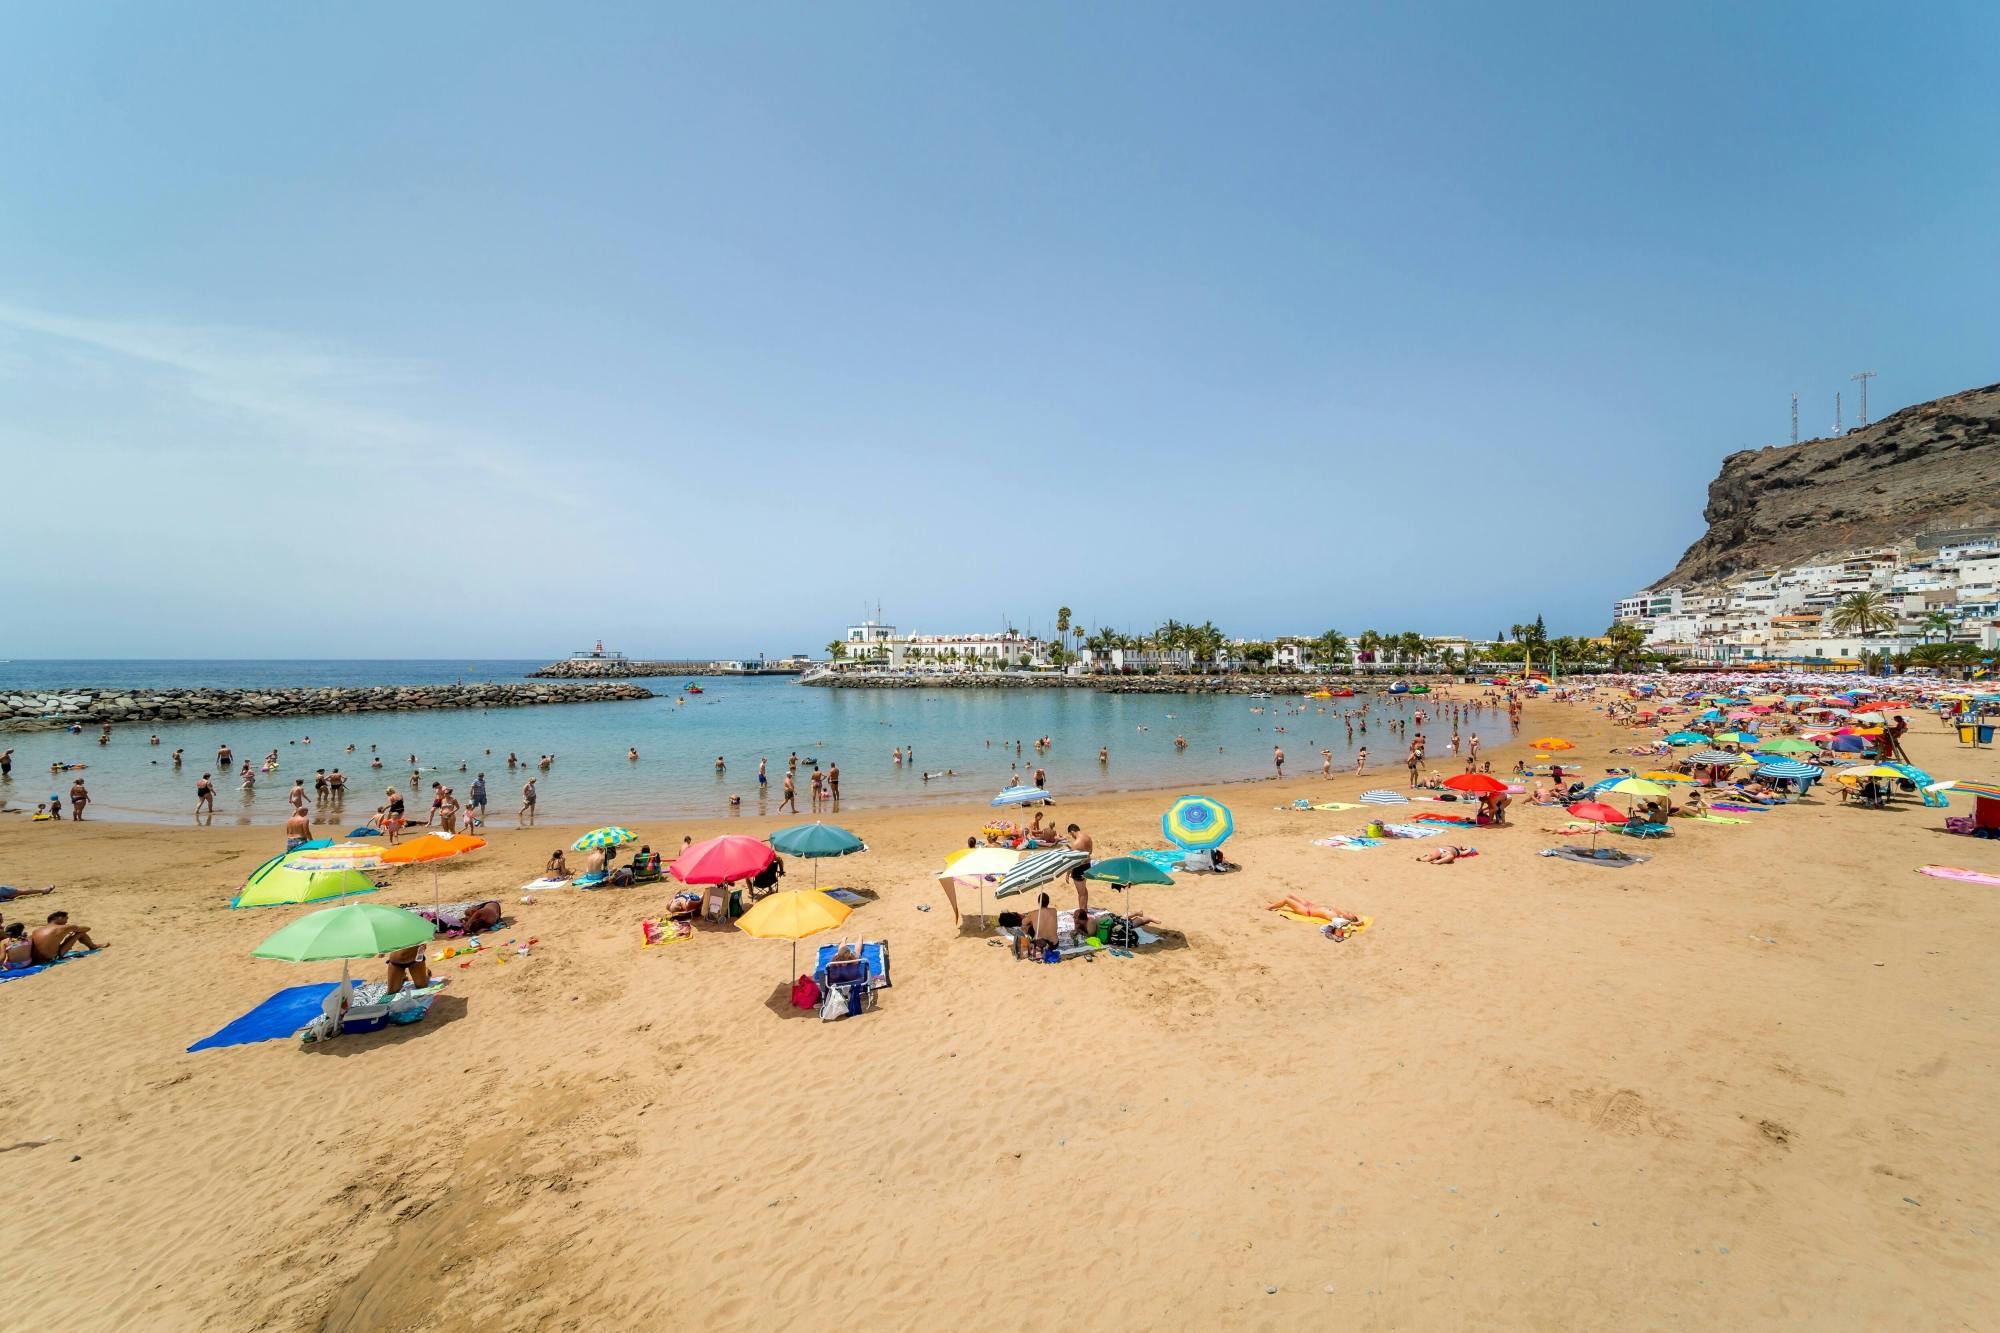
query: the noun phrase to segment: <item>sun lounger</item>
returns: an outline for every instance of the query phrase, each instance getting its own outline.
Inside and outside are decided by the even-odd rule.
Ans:
[[[835,961],[838,945],[822,945],[816,955],[814,977],[825,997],[820,1009],[821,1020],[830,1021],[867,1012],[875,1006],[875,992],[890,986],[886,941],[862,942],[858,949],[859,957]]]
[[[1672,830],[1664,823],[1629,823],[1622,825],[1614,826],[1614,831],[1636,838],[1655,838],[1671,836]]]

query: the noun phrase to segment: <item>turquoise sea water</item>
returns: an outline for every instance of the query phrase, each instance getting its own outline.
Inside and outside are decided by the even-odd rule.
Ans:
[[[429,783],[441,780],[464,794],[476,772],[485,771],[496,825],[511,825],[520,787],[540,754],[555,754],[553,769],[539,776],[541,822],[559,823],[730,815],[729,795],[741,795],[740,814],[775,813],[788,754],[800,754],[800,804],[809,812],[810,764],[841,766],[843,809],[988,799],[1017,773],[1030,778],[1039,763],[1058,799],[1095,791],[1208,784],[1271,775],[1273,742],[1284,745],[1288,774],[1318,771],[1321,748],[1333,749],[1337,768],[1353,769],[1354,748],[1367,743],[1387,786],[1400,784],[1402,745],[1381,722],[1411,716],[1422,699],[1379,696],[1316,702],[1292,696],[1115,695],[1075,690],[850,690],[802,687],[789,677],[704,679],[702,694],[681,696],[676,680],[645,681],[660,697],[644,701],[508,709],[338,715],[316,718],[160,724],[157,728],[121,725],[101,747],[95,733],[3,733],[0,748],[14,748],[13,773],[0,794],[18,808],[67,790],[73,774],[50,775],[50,762],[84,762],[94,818],[189,817],[195,780],[205,771],[216,774],[218,822],[282,822],[290,782],[322,766],[346,772],[350,824],[375,809],[390,782],[411,796],[412,814],[428,806]],[[0,663],[0,689],[85,685],[395,684],[519,677],[539,662]],[[223,741],[257,770],[254,793],[216,769],[216,749]],[[1503,711],[1474,710],[1462,728],[1496,744],[1507,732]],[[1370,727],[1350,744],[1340,712],[1367,704]],[[1442,760],[1450,726],[1428,723],[1432,756]],[[771,786],[759,790],[758,758],[769,759]],[[892,750],[914,746],[915,763],[894,764]],[[1051,736],[1054,747],[1038,761],[1033,741]],[[279,768],[264,774],[260,760],[276,748]],[[176,746],[185,751],[178,771],[169,759]],[[510,773],[509,751],[525,762]]]

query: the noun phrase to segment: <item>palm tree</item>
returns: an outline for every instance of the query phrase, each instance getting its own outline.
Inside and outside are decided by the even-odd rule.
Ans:
[[[1894,613],[1889,610],[1880,594],[1869,592],[1858,592],[1844,599],[1834,607],[1830,622],[1837,633],[1856,634],[1865,638],[1892,628],[1897,620]]]
[[[1377,654],[1384,648],[1384,635],[1373,629],[1365,629],[1357,638],[1355,642],[1360,654],[1369,661],[1371,667],[1376,664]]]
[[[1938,610],[1927,613],[1921,621],[1920,628],[1923,640],[1927,643],[1934,637],[1940,640],[1948,640],[1955,627],[1956,620],[1950,613]]]
[[[1056,631],[1059,642],[1066,638],[1072,622],[1072,609],[1067,606],[1063,606],[1058,609],[1056,620]]]
[[[839,639],[829,642],[827,649],[830,661],[839,661],[844,660],[847,654],[846,643]]]
[[[1325,668],[1329,670],[1346,667],[1349,645],[1346,635],[1335,629],[1329,629],[1313,640],[1313,647],[1320,657]]]
[[[1628,671],[1644,648],[1645,636],[1644,631],[1636,625],[1620,622],[1608,626],[1604,636],[1609,640],[1609,653],[1611,665],[1615,671]]]

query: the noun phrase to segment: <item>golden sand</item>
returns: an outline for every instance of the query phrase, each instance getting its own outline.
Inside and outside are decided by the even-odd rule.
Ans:
[[[1997,869],[1993,844],[1944,836],[1938,810],[1846,811],[1829,800],[1748,816],[1745,826],[1685,825],[1640,868],[1608,870],[1536,857],[1562,812],[1516,808],[1516,827],[1465,835],[1483,854],[1448,868],[1415,863],[1424,842],[1340,853],[1310,839],[1359,828],[1364,812],[1278,813],[1277,804],[1403,784],[1400,765],[1325,782],[1315,774],[1217,790],[1235,809],[1243,873],[1144,891],[1140,903],[1186,938],[1128,959],[1025,965],[954,922],[931,875],[985,808],[851,813],[871,853],[822,866],[827,878],[876,893],[847,933],[892,941],[895,984],[872,1015],[827,1025],[786,1006],[790,946],[712,927],[670,948],[641,949],[639,921],[662,912],[665,889],[549,893],[522,907],[518,886],[579,829],[495,830],[489,849],[443,867],[446,897],[500,896],[532,959],[457,969],[427,1022],[305,1049],[288,1040],[186,1055],[183,1048],[284,986],[338,976],[338,966],[255,961],[249,949],[303,909],[224,910],[245,872],[281,847],[280,830],[0,823],[0,881],[64,890],[9,906],[9,920],[63,906],[114,944],[106,953],[0,987],[8,1323],[16,1328],[243,1329],[1326,1327],[1992,1327],[1998,1317],[2000,890],[1915,875],[1925,861]],[[1095,834],[1101,855],[1159,843],[1160,794],[1127,794],[1058,805]],[[1571,735],[1587,773],[1625,736],[1583,705],[1533,703],[1521,735]],[[1259,909],[1289,890],[1372,914],[1373,929],[1343,943]],[[1928,720],[1910,738],[1914,759],[1946,776],[2000,777],[1992,754],[1962,752]],[[378,900],[429,900],[429,871],[417,868]],[[719,825],[642,827],[657,848]]]

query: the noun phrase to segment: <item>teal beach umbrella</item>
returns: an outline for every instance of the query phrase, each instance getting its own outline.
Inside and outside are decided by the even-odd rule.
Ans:
[[[1119,856],[1092,863],[1085,872],[1085,878],[1127,888],[1142,884],[1171,885],[1175,882],[1167,873],[1149,861],[1129,856]],[[1128,902],[1128,909],[1135,910],[1136,898],[1135,893]]]
[[[814,889],[818,886],[817,859],[850,855],[868,850],[865,842],[849,830],[816,822],[786,828],[773,833],[768,840],[773,848],[782,853],[814,860]]]

